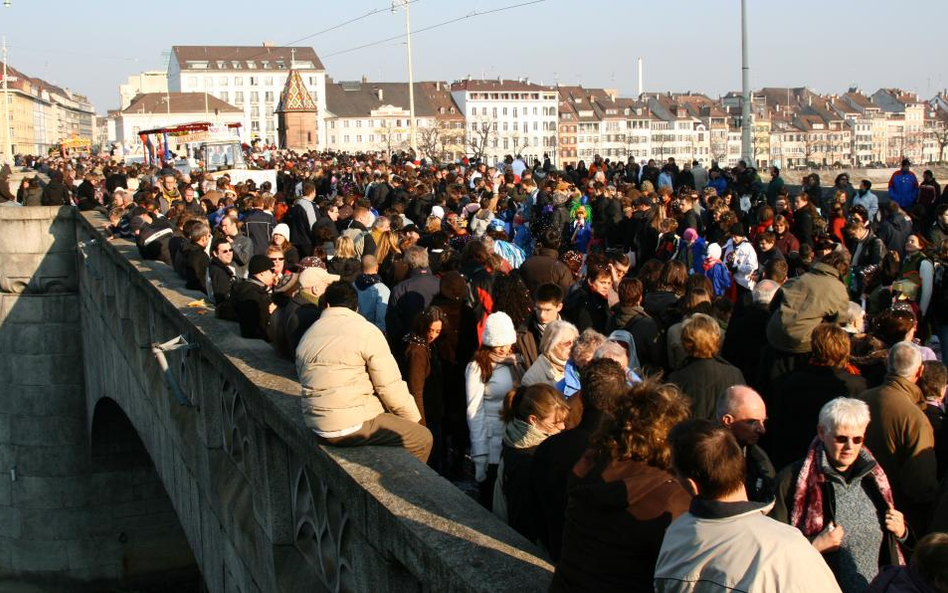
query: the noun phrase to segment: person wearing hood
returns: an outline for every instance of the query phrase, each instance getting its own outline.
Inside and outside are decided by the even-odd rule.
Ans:
[[[71,193],[69,189],[63,181],[63,174],[59,171],[51,171],[49,175],[50,180],[44,189],[41,199],[41,205],[46,206],[51,206],[72,205],[72,200]]]
[[[506,395],[502,412],[503,428],[502,452],[493,494],[493,513],[530,541],[535,541],[541,529],[541,518],[538,502],[530,483],[533,457],[537,447],[549,437],[564,431],[569,408],[561,393],[549,385],[540,383],[528,386],[522,385]]]
[[[535,361],[528,369],[521,380],[521,384],[525,386],[541,383],[554,386],[565,377],[565,367],[569,358],[569,353],[579,334],[575,326],[568,322],[561,320],[554,320],[546,326],[539,344],[539,355]]]
[[[877,231],[877,235],[883,242],[887,250],[898,252],[900,256],[904,258],[905,254],[904,247],[908,238],[912,233],[912,221],[898,204],[894,201],[890,201],[886,207],[886,216],[880,224]]]
[[[570,476],[562,547],[550,591],[559,592],[582,590],[611,591],[652,591],[655,566],[666,530],[673,521],[688,510],[692,498],[670,472],[671,456],[667,437],[671,428],[688,417],[688,401],[674,386],[647,381],[629,388],[614,404],[612,414],[603,418],[601,436],[576,464]]]
[[[725,265],[721,260],[722,254],[722,250],[720,244],[713,243],[707,246],[707,255],[704,257],[702,266],[704,275],[711,280],[715,297],[723,296],[730,289],[731,283],[731,276]]]
[[[676,259],[685,264],[690,274],[700,274],[704,272],[703,265],[708,244],[698,233],[694,228],[686,228],[683,233]]]
[[[361,260],[362,272],[355,280],[354,285],[357,291],[359,303],[359,313],[368,321],[377,327],[384,333],[386,329],[386,316],[391,290],[383,283],[378,271],[378,263],[375,255],[364,255]]]

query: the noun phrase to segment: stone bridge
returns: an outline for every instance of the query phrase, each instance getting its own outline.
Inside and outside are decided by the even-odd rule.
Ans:
[[[170,267],[140,259],[132,242],[104,240],[105,217],[68,208],[0,208],[0,489],[0,589],[13,591],[16,583],[38,583],[46,590],[82,590],[105,585],[218,592],[379,591],[546,591],[552,571],[533,546],[437,474],[401,450],[386,448],[326,448],[302,425],[294,366],[274,356],[268,344],[241,339],[234,324],[217,320],[210,310],[190,305],[202,295],[185,289]],[[181,335],[189,347],[166,351],[167,372],[162,370],[152,348]]]

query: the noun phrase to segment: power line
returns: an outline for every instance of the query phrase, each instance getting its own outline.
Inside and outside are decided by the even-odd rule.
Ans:
[[[480,16],[484,16],[530,5],[539,4],[547,0],[532,0],[512,5],[480,12],[475,9],[471,13],[412,31],[413,35],[423,32],[428,31],[461,21]],[[351,52],[381,44],[406,37],[405,33],[364,44],[354,47],[322,55],[323,59]]]

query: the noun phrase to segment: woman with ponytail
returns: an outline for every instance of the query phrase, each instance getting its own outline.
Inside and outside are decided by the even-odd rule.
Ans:
[[[509,392],[505,398],[501,417],[504,424],[502,452],[493,494],[493,512],[529,540],[536,541],[538,534],[538,525],[540,521],[539,506],[535,501],[530,479],[533,456],[536,449],[547,437],[557,434],[565,429],[565,422],[569,412],[568,404],[562,394],[553,387],[543,382],[528,386],[521,386]]]

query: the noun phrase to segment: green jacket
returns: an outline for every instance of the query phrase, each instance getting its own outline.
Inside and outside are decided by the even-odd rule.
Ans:
[[[784,185],[784,181],[782,177],[778,176],[777,178],[771,180],[768,185],[766,192],[767,196],[767,203],[772,207],[775,205],[777,197]]]
[[[771,305],[772,314],[767,326],[766,333],[769,344],[778,351],[789,353],[806,353],[811,351],[810,342],[812,331],[825,320],[834,320],[839,314],[847,312],[849,300],[846,287],[840,279],[836,269],[819,261],[811,267],[810,271],[799,277],[788,281],[776,295]]]

